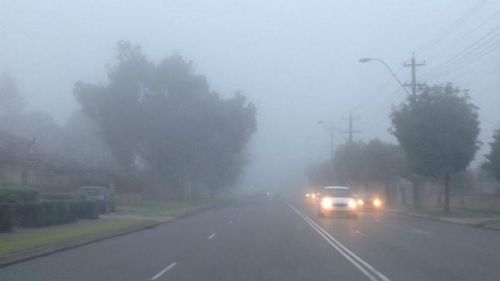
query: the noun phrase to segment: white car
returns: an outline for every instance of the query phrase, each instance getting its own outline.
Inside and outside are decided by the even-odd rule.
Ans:
[[[318,216],[322,217],[327,215],[340,214],[347,215],[356,218],[359,212],[358,207],[356,200],[349,187],[339,186],[326,186],[323,190],[321,199],[319,205]]]

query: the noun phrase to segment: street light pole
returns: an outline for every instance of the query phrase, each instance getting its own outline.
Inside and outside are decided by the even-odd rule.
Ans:
[[[394,72],[392,70],[386,62],[381,59],[375,58],[362,58],[358,60],[360,63],[364,63],[372,61],[375,61],[380,63],[384,65],[385,67],[396,80],[403,90],[409,95],[411,95],[410,94],[404,85]]]

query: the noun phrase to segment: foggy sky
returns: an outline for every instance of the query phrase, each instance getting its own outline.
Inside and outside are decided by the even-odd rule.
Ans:
[[[500,1],[490,1],[466,21],[446,34],[438,44],[422,49],[480,1],[433,0],[423,1],[348,1],[314,1],[300,0],[260,1],[209,0],[147,1],[8,1],[0,0],[0,71],[6,71],[15,77],[29,107],[50,112],[61,125],[78,106],[71,92],[74,81],[102,82],[106,80],[106,64],[112,62],[116,41],[125,40],[141,45],[145,54],[155,61],[175,52],[193,61],[197,72],[207,77],[212,89],[226,96],[240,90],[258,107],[258,130],[249,148],[249,167],[243,182],[247,185],[274,187],[302,180],[304,165],[326,158],[328,154],[328,135],[325,129],[315,122],[319,120],[331,121],[341,130],[346,130],[346,122],[340,118],[352,111],[361,118],[354,125],[360,132],[354,138],[365,140],[376,137],[386,141],[396,142],[388,133],[390,107],[404,100],[404,93],[382,65],[375,63],[359,64],[360,57],[376,57],[385,60],[403,81],[409,81],[409,69],[400,66],[416,50],[417,61],[426,60],[427,66],[417,69],[421,74],[448,59],[500,23],[500,16],[467,36],[471,30],[500,8]],[[492,132],[500,118],[497,108],[500,103],[500,56],[497,52],[460,71],[434,81],[430,79],[420,82],[443,83],[450,80],[460,87],[470,89],[472,101],[480,107],[483,147],[476,157],[480,161],[487,150]],[[346,135],[335,134],[335,144],[344,143]]]

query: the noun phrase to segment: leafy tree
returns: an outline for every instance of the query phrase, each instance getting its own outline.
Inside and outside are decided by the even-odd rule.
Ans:
[[[381,142],[380,140],[375,139],[370,141],[366,144],[363,160],[367,174],[366,176],[370,181],[382,183],[384,185],[385,189],[387,204],[391,204],[395,199],[395,191],[390,182],[399,176],[404,176],[407,172],[407,168],[406,159],[400,146],[393,144]]]
[[[194,73],[191,63],[175,54],[164,59],[158,64],[149,61],[142,53],[141,49],[126,42],[119,42],[117,50],[117,63],[111,67],[106,85],[97,85],[80,82],[76,83],[74,92],[84,113],[98,125],[99,134],[111,150],[124,173],[144,171],[157,187],[157,191],[170,196],[196,195],[200,187],[204,187],[214,194],[219,190],[233,185],[241,171],[245,161],[244,149],[251,136],[256,129],[255,107],[240,94],[224,99],[210,90],[205,77]]]
[[[479,124],[476,106],[470,102],[468,96],[460,93],[459,89],[450,85],[425,87],[420,94],[410,95],[402,105],[394,109],[391,115],[392,123],[392,132],[405,152],[408,160],[410,169],[418,175],[442,179],[445,187],[444,198],[444,210],[449,211],[450,178],[452,174],[462,171],[468,166],[479,146],[477,139],[479,132]]]
[[[493,139],[493,140],[490,144],[490,150],[489,154],[486,155],[486,161],[483,165],[483,167],[493,175],[497,180],[498,181],[500,181],[500,129],[497,129],[494,134]]]
[[[390,181],[406,172],[406,161],[401,148],[397,145],[382,142],[374,138],[367,143],[360,142],[354,143],[347,143],[338,147],[335,152],[333,158],[310,168],[308,172],[309,179],[311,183],[316,185],[339,184],[344,185],[355,182],[368,184],[374,182],[382,183],[386,189],[387,200],[392,199],[394,195],[389,185]]]
[[[13,77],[6,73],[2,73],[4,74],[0,74],[0,117],[4,118],[19,114],[24,108],[24,102],[22,97],[19,93],[16,81]]]

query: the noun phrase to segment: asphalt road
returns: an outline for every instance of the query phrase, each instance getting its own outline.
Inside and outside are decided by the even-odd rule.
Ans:
[[[301,200],[288,203],[281,200],[253,200],[232,206],[212,210],[174,221],[152,229],[95,243],[0,269],[0,280],[83,280],[87,281],[128,280],[215,280],[374,280],[500,280],[500,232],[388,213],[364,213],[358,219],[338,218],[317,218],[311,205]]]

